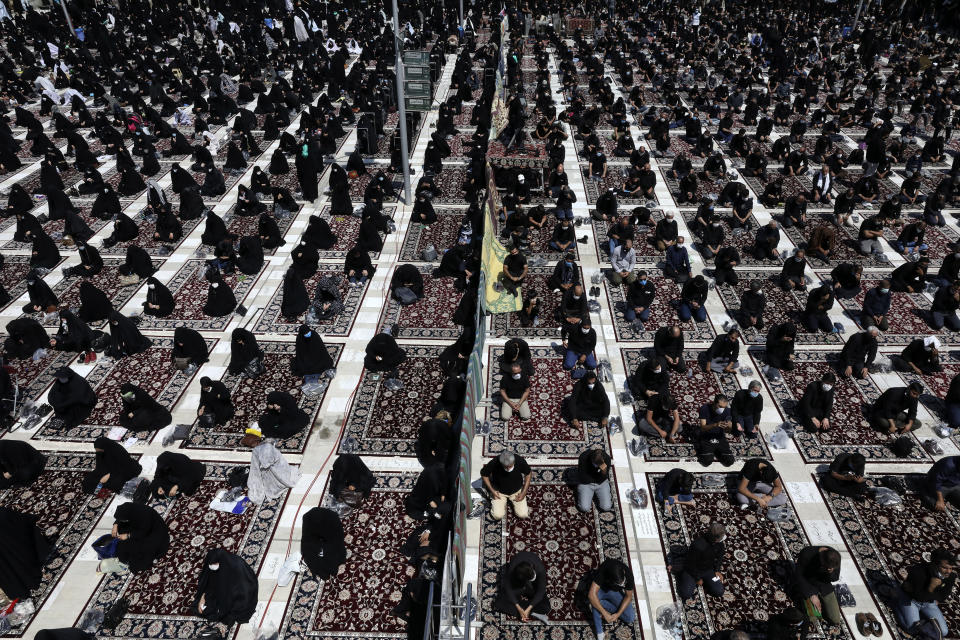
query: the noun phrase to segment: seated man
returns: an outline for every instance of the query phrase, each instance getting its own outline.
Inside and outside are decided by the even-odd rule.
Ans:
[[[725,550],[724,541],[727,535],[724,526],[718,522],[712,522],[706,531],[693,540],[684,557],[683,568],[676,572],[676,581],[677,593],[683,601],[693,598],[697,586],[702,586],[706,595],[718,597],[724,594],[724,588],[722,572]]]
[[[805,251],[802,249],[797,249],[793,257],[785,260],[780,275],[780,282],[781,288],[785,291],[797,290],[802,291],[806,290],[806,281],[804,276],[804,272],[807,265],[805,258]]]
[[[847,377],[855,377],[863,380],[868,373],[868,368],[874,361],[877,354],[879,329],[875,326],[868,326],[865,331],[854,334],[845,344],[840,354],[839,367],[842,374]]]
[[[499,276],[499,281],[506,291],[514,296],[518,296],[523,283],[528,271],[528,265],[525,256],[519,252],[519,244],[513,243],[509,249],[509,253],[504,259],[504,265],[503,270]]]
[[[589,512],[596,497],[599,511],[609,511],[613,508],[609,478],[611,466],[611,460],[609,455],[601,449],[588,449],[581,453],[578,460],[577,508],[582,512]]]
[[[703,466],[710,466],[716,459],[724,466],[731,466],[735,460],[725,434],[732,429],[731,411],[728,405],[728,398],[722,394],[717,394],[712,403],[705,404],[700,408],[698,416],[699,432],[699,440],[697,448],[698,462]]]
[[[809,292],[803,315],[804,323],[811,333],[817,333],[818,330],[827,333],[837,332],[831,321],[828,312],[833,307],[835,300],[832,288],[826,283]]]
[[[780,253],[777,247],[780,240],[780,233],[775,220],[771,220],[768,224],[762,227],[756,232],[754,241],[753,250],[754,256],[759,260],[776,260],[780,258]]]
[[[694,474],[680,468],[673,468],[657,483],[655,491],[656,501],[663,503],[664,512],[669,514],[673,504],[683,504],[692,505],[696,503],[693,493],[693,486],[695,482]]]
[[[636,264],[636,253],[633,247],[633,242],[632,238],[625,238],[622,243],[617,245],[612,251],[610,255],[611,266],[610,277],[611,281],[616,285],[623,283],[631,283],[638,277],[632,272]]]
[[[820,485],[822,489],[828,492],[856,499],[861,501],[866,499],[866,494],[868,486],[864,478],[865,457],[859,453],[842,452],[838,454],[830,464],[828,472],[821,477]]]
[[[740,331],[734,327],[724,335],[717,336],[708,349],[700,354],[698,358],[700,366],[705,373],[711,371],[718,373],[733,373],[740,365],[738,360]]]
[[[579,324],[579,328],[573,328],[567,334],[563,344],[566,350],[563,365],[564,369],[570,371],[573,379],[581,379],[588,370],[595,370],[597,363],[594,351],[597,341],[596,331],[592,329],[591,321],[588,315],[583,317]]]
[[[912,372],[919,375],[936,373],[942,370],[939,355],[940,341],[934,336],[928,336],[921,338],[915,338],[903,349],[899,357],[899,368]]]
[[[770,462],[759,457],[747,460],[739,473],[736,500],[743,510],[749,506],[751,501],[755,502],[760,508],[764,508],[780,506],[786,503],[787,498],[781,476]]]
[[[656,394],[646,400],[646,409],[641,419],[637,421],[637,430],[649,436],[659,437],[672,444],[676,442],[676,437],[681,425],[679,414],[675,400],[668,392]]]
[[[565,292],[580,282],[580,273],[575,261],[575,254],[572,252],[567,252],[562,260],[559,260],[552,274],[547,281],[547,285],[554,293]]]
[[[881,280],[877,285],[866,292],[863,303],[859,323],[864,327],[874,326],[886,332],[889,326],[887,315],[891,305],[892,297],[890,291],[891,285],[889,280]]]
[[[949,629],[944,615],[938,605],[950,598],[956,585],[956,555],[948,549],[941,548],[933,551],[929,562],[920,562],[914,565],[908,570],[906,579],[901,583],[899,596],[894,608],[894,613],[898,623],[904,631],[911,633],[912,637],[931,637],[923,632],[918,633],[917,627],[921,620],[933,620],[939,628],[942,637],[949,636]]]
[[[921,426],[921,422],[916,418],[918,399],[922,391],[922,385],[915,381],[907,387],[890,387],[875,402],[870,412],[870,423],[873,428],[885,433],[894,434],[904,434]]]
[[[522,365],[518,361],[511,364],[509,375],[502,376],[500,384],[500,394],[501,398],[500,415],[504,422],[509,421],[515,411],[523,422],[532,418],[528,400],[530,393],[530,377],[522,371]]]
[[[702,275],[697,275],[683,285],[680,296],[680,302],[677,311],[680,322],[687,322],[693,320],[697,322],[704,322],[706,319],[706,310],[705,305],[709,290],[707,283]]]
[[[648,321],[651,311],[651,306],[656,295],[655,285],[648,279],[646,271],[640,271],[637,275],[637,279],[627,287],[624,315],[626,321],[632,322],[638,319],[642,322]]]
[[[674,219],[674,214],[668,211],[665,217],[656,224],[653,240],[655,245],[659,251],[665,251],[668,247],[677,243],[678,237],[678,227],[677,223]]]
[[[763,409],[763,399],[760,394],[762,386],[760,380],[752,380],[749,384],[747,389],[741,389],[736,392],[731,403],[731,411],[735,430],[748,438],[756,438]]]
[[[862,266],[844,262],[838,265],[831,271],[831,276],[834,293],[837,298],[849,299],[854,298],[861,292]]]
[[[667,247],[665,254],[664,268],[664,275],[679,284],[683,284],[693,277],[692,270],[690,264],[688,252],[684,245],[684,237],[679,235],[675,244]]]
[[[960,331],[960,319],[957,315],[958,308],[960,308],[960,286],[954,283],[941,287],[936,291],[929,313],[929,324],[933,329],[940,330],[945,326],[952,331]]]
[[[654,353],[663,363],[666,367],[681,374],[686,374],[687,368],[683,357],[684,345],[684,337],[683,332],[679,325],[675,324],[671,326],[659,328],[654,337]]]
[[[947,456],[935,462],[927,472],[924,488],[924,492],[920,497],[927,507],[940,512],[945,511],[947,502],[960,509],[960,456]]]
[[[501,584],[494,606],[498,611],[518,618],[523,622],[529,622],[532,617],[547,624],[550,604],[546,591],[547,571],[541,559],[535,554],[529,551],[519,551],[510,561],[503,573]]]
[[[659,358],[652,358],[639,364],[628,380],[628,386],[631,393],[638,399],[648,400],[654,395],[667,393],[669,389],[669,375]]]
[[[837,378],[832,372],[828,371],[819,380],[808,383],[797,407],[797,412],[800,424],[804,429],[814,432],[828,431],[831,427],[830,416],[834,400],[834,384]]]
[[[749,287],[742,295],[740,301],[740,316],[739,321],[746,327],[753,327],[759,331],[763,329],[764,325],[763,313],[766,307],[766,298],[762,290],[762,282],[759,280],[754,280],[750,282]]]
[[[633,603],[636,599],[634,581],[630,569],[621,561],[614,558],[606,558],[596,570],[588,592],[588,599],[592,608],[593,626],[597,640],[606,640],[602,623],[615,624],[617,620],[621,620],[628,626],[635,622],[637,613]]]
[[[514,512],[518,518],[523,519],[529,517],[529,510],[526,500],[526,495],[531,479],[531,470],[525,459],[509,450],[504,450],[499,456],[488,461],[481,470],[481,476],[484,485],[491,496],[491,517],[495,520],[501,520],[505,517],[507,500],[513,505]]]
[[[569,414],[571,426],[576,429],[580,429],[582,420],[593,421],[600,423],[601,428],[606,428],[610,411],[609,399],[602,385],[598,382],[596,372],[589,369],[584,376],[575,384],[571,394],[568,398],[567,410]]]
[[[829,546],[807,546],[797,555],[795,579],[799,597],[821,614],[821,624],[836,625],[843,625],[843,618],[834,588],[833,583],[839,580],[841,559],[839,552]],[[816,622],[816,616],[810,614],[810,622]]]

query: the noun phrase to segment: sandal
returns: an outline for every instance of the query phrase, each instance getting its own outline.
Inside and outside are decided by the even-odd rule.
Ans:
[[[875,616],[871,613],[867,613],[866,616],[870,626],[873,636],[878,637],[882,637],[884,632],[882,626]]]
[[[866,614],[864,613],[858,613],[855,617],[855,622],[858,630],[862,636],[869,637],[872,631],[872,626]]]

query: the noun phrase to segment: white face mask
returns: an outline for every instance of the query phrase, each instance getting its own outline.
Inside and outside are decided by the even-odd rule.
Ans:
[[[512,374],[512,376],[513,379],[518,380],[522,377],[522,374],[520,373],[516,373]]]
[[[660,374],[662,370],[662,368],[656,368],[658,369],[654,369],[654,373],[656,374]]]
[[[832,390],[833,386],[834,385],[828,384],[822,384],[822,388],[824,391],[828,391]]]
[[[586,328],[582,328],[581,330],[583,334],[588,334],[591,328],[587,327]]]
[[[595,383],[588,383],[588,389],[593,390],[595,386]]]

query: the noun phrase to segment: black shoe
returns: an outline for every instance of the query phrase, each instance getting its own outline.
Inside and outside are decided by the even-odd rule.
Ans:
[[[122,621],[126,614],[129,607],[129,601],[125,598],[121,598],[108,609],[103,618],[102,625],[103,629],[113,629]]]
[[[585,235],[583,236],[577,240],[577,242],[583,244],[587,244],[588,240],[588,236]]]

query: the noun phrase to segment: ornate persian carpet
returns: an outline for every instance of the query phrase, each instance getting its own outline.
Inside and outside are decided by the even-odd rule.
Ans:
[[[629,285],[613,285],[607,277],[603,279],[613,315],[617,341],[652,341],[658,328],[680,322],[677,312],[681,291],[681,287],[672,280],[664,277],[657,271],[648,271],[648,279],[655,285],[656,295],[651,306],[651,314],[640,331],[635,330],[630,322],[626,321],[624,314],[627,305],[626,290]],[[687,322],[682,324],[686,342],[710,342],[717,336],[709,316],[705,322]]]
[[[198,330],[223,331],[236,314],[232,313],[221,317],[211,317],[204,314],[203,309],[207,301],[209,284],[204,276],[207,266],[204,260],[188,260],[166,284],[173,295],[176,304],[172,313],[163,319],[143,314],[140,329],[173,329],[183,326]],[[244,299],[266,268],[266,263],[256,276],[248,276],[239,272],[223,275],[223,280],[233,291],[238,304],[243,304]]]
[[[796,556],[809,542],[801,522],[789,502],[790,518],[780,522],[773,522],[754,509],[742,511],[732,498],[738,474],[711,474],[697,473],[693,491],[696,505],[674,506],[669,514],[664,512],[662,502],[652,500],[665,554],[673,556],[672,562],[677,563],[676,556],[683,554],[696,537],[703,533],[709,523],[718,522],[725,526],[727,538],[723,573],[725,593],[719,598],[708,596],[698,587],[693,597],[683,602],[683,629],[685,639],[707,638],[717,631],[742,626],[754,631],[762,630],[768,619],[792,604],[786,586],[778,580],[776,567],[786,562],[793,562]],[[815,624],[807,639],[852,638],[845,626],[817,628]],[[655,495],[656,486],[664,474],[647,474],[651,495]]]
[[[588,177],[587,173],[588,165],[583,163],[579,164],[581,174],[585,190],[587,204],[596,205],[600,192],[612,188],[620,193],[626,180],[625,171],[629,169],[627,165],[610,165],[608,157],[608,169],[607,174],[599,183]],[[618,201],[620,205],[642,206],[651,201],[658,204],[657,197],[625,197],[618,192]]]
[[[97,609],[106,610],[120,598],[127,598],[130,604],[128,612],[122,621],[112,630],[101,629],[97,635],[101,638],[193,638],[208,622],[193,614],[192,607],[198,578],[208,549],[221,547],[242,557],[255,571],[259,570],[283,509],[287,496],[250,506],[242,515],[230,514],[209,509],[209,504],[219,490],[228,488],[226,477],[232,465],[206,462],[206,476],[194,496],[182,496],[170,501],[156,501],[150,505],[164,517],[170,532],[170,550],[149,569],[135,574],[108,574],[100,582],[84,610]],[[226,637],[231,637],[236,629],[229,629]]]
[[[314,327],[325,336],[345,336],[349,334],[366,291],[369,286],[369,282],[362,287],[351,287],[343,274],[342,267],[330,268],[321,264],[317,272],[304,282],[308,295],[312,298],[316,291],[317,284],[323,275],[338,278],[338,285],[344,307],[344,311],[333,319],[325,321]],[[274,272],[277,277],[275,291],[267,304],[266,308],[251,330],[257,333],[296,334],[305,316],[303,314],[294,320],[288,319],[281,314],[282,298],[282,273]]]
[[[384,385],[386,374],[364,373],[349,413],[346,431],[339,448],[339,453],[357,453],[363,455],[387,455],[414,456],[414,445],[421,422],[425,420],[437,399],[446,376],[436,363],[443,346],[426,346],[400,345],[406,350],[407,358],[398,368],[398,375],[404,388],[394,391],[387,389]]]
[[[267,371],[255,380],[242,374],[234,375],[226,371],[220,379],[231,393],[231,398],[235,411],[234,417],[225,424],[210,428],[194,421],[190,434],[181,446],[190,449],[215,449],[242,450],[239,444],[247,427],[259,417],[266,407],[266,395],[273,391],[285,391],[297,399],[299,405],[310,417],[310,423],[300,432],[289,438],[277,441],[275,446],[283,452],[300,453],[304,451],[314,420],[326,394],[327,386],[320,394],[308,396],[301,393],[302,378],[290,373],[290,363],[295,352],[295,342],[273,342],[259,341],[259,346],[264,352],[263,363]],[[336,366],[343,349],[343,344],[324,343]]]
[[[356,243],[361,221],[361,217],[340,215],[336,216],[330,216],[331,206],[324,206],[321,213],[328,223],[332,231],[337,237],[337,242],[333,248],[326,250],[319,250],[320,259],[344,259],[348,252]],[[385,206],[382,211],[383,215],[393,218],[396,208],[395,206]],[[368,253],[373,261],[379,257],[380,251]],[[381,232],[380,239],[385,239]]]
[[[485,640],[511,639],[594,640],[592,623],[573,601],[577,582],[607,558],[614,558],[630,564],[615,478],[611,480],[614,510],[604,513],[593,509],[587,514],[576,509],[574,490],[563,481],[564,467],[532,467],[532,478],[527,497],[531,518],[518,520],[508,505],[508,515],[500,522],[484,516],[480,545],[481,583],[479,587],[480,614],[483,624],[479,637]],[[494,609],[493,605],[499,590],[503,569],[519,551],[532,551],[540,557],[547,569],[547,594],[550,604],[549,623],[545,625],[538,622],[525,624]],[[638,616],[635,625],[606,625],[607,637],[618,640],[638,640],[643,637]]]
[[[824,499],[865,582],[870,589],[895,639],[902,640],[907,638],[899,629],[891,607],[899,583],[905,578],[910,567],[922,561],[928,561],[933,550],[943,547],[955,549],[960,529],[960,518],[956,509],[949,505],[944,513],[935,512],[923,506],[916,491],[925,476],[917,475],[900,475],[907,482],[908,492],[901,505],[884,507],[871,500],[860,502],[822,491]],[[960,604],[955,595],[939,605],[950,630],[960,629]]]
[[[887,331],[882,331],[877,341],[882,345],[890,345],[905,346],[919,335],[936,335],[942,343],[955,343],[958,339],[955,334],[946,328],[936,331],[927,323],[924,317],[931,306],[931,300],[925,295],[921,293],[893,292],[891,296],[891,306],[887,316],[889,327]],[[863,278],[861,292],[853,299],[837,300],[846,312],[856,320],[858,324],[866,291],[875,287],[882,278],[876,278]]]
[[[60,301],[60,308],[71,307],[78,308],[80,304],[80,285],[84,280],[88,280],[104,292],[113,304],[114,309],[121,309],[132,299],[141,286],[142,282],[131,286],[122,286],[119,280],[120,276],[118,268],[124,263],[124,258],[103,258],[104,266],[101,272],[92,278],[73,277],[64,279],[54,285],[53,289]],[[106,320],[95,323],[89,323],[94,327],[101,327],[106,324]],[[55,327],[59,325],[59,319],[44,326]],[[162,264],[163,260],[154,260],[155,268]]]
[[[4,255],[3,265],[0,269],[0,284],[7,291],[11,298],[10,304],[15,303],[20,296],[26,292],[26,275],[31,269],[29,262],[30,257],[25,255]]]
[[[550,347],[530,347],[535,373],[531,380],[531,390],[528,402],[533,417],[523,422],[516,414],[506,424],[500,416],[500,383],[502,375],[497,364],[503,353],[503,347],[490,347],[487,388],[494,399],[494,407],[491,411],[491,433],[484,438],[484,456],[494,456],[508,449],[525,456],[545,455],[556,457],[577,457],[587,448],[599,447],[609,452],[609,440],[604,430],[595,422],[582,422],[580,429],[575,429],[561,414],[561,406],[572,391],[574,382],[562,366],[562,356]]]
[[[377,472],[374,489],[362,506],[342,519],[348,556],[336,576],[326,581],[319,580],[308,569],[299,574],[292,588],[293,596],[287,608],[282,626],[284,639],[345,640],[359,638],[376,638],[382,640],[398,640],[405,637],[406,623],[389,614],[400,600],[402,587],[416,574],[414,568],[399,550],[408,535],[414,528],[414,521],[405,514],[404,499],[415,483],[418,474]],[[370,571],[371,566],[376,566],[378,571]]]
[[[422,252],[429,245],[433,245],[439,253],[455,245],[458,235],[459,228],[463,221],[466,211],[462,209],[435,207],[437,221],[430,225],[429,229],[419,223],[411,222],[408,227],[403,243],[400,257],[400,261],[409,262],[423,261]]]
[[[424,288],[424,297],[415,303],[404,307],[391,295],[387,292],[388,297],[382,325],[388,327],[395,323],[399,323],[401,330],[398,338],[409,338],[454,340],[461,334],[461,327],[455,324],[452,319],[463,293],[454,289],[454,278],[435,278],[431,277],[432,265],[416,265],[423,276]]]
[[[756,200],[759,200],[768,184],[782,177],[782,191],[781,200],[784,201],[789,198],[800,193],[809,194],[812,189],[812,181],[810,177],[806,176],[789,176],[781,174],[778,168],[770,167],[766,174],[766,178],[762,178],[754,176],[744,176],[743,179],[746,183],[754,192]]]
[[[751,215],[748,221],[748,228],[735,230],[731,228],[730,223],[733,218],[733,214],[727,215],[716,210],[715,214],[721,216],[721,225],[725,233],[724,246],[735,246],[741,259],[737,268],[738,272],[741,267],[774,266],[778,268],[783,264],[778,260],[757,259],[752,252],[756,232],[760,226],[755,217]],[[682,216],[690,229],[693,224],[697,213],[696,209],[681,210]],[[694,238],[689,238],[688,242],[696,241],[699,250],[699,235]],[[708,264],[713,264],[713,258],[708,259],[704,257],[704,261]]]
[[[656,265],[664,260],[665,254],[657,249],[655,245],[649,239],[656,223],[663,219],[664,215],[662,210],[652,210],[651,215],[651,226],[636,228],[633,247],[635,251],[638,268],[659,272]],[[591,223],[594,229],[594,239],[597,251],[597,255],[604,259],[603,266],[610,269],[609,257],[609,243],[608,232],[611,225],[608,222],[591,218]]]
[[[562,298],[561,293],[555,293],[548,287],[547,282],[554,269],[553,264],[535,267],[529,267],[527,276],[520,292],[521,297],[525,298],[531,291],[535,291],[540,301],[540,323],[537,327],[532,326],[526,327],[521,325],[518,312],[494,314],[491,318],[491,327],[497,337],[520,337],[543,338],[559,337],[560,323],[555,319],[554,312]],[[589,282],[583,285],[585,294],[589,291]],[[581,270],[581,283],[584,277]]]
[[[834,223],[835,218],[832,213],[812,213],[808,211],[808,223],[803,230],[794,227],[788,228],[780,227],[781,234],[785,235],[796,247],[805,247],[814,230],[820,226],[832,226],[836,234],[836,242],[834,254],[829,262],[825,262],[809,254],[806,256],[809,264],[817,269],[830,269],[842,262],[862,265],[866,268],[873,267],[889,269],[888,263],[883,262],[874,255],[866,256],[857,252],[857,241],[859,224],[856,229],[848,224],[838,228]]]
[[[120,398],[120,386],[127,382],[140,386],[163,406],[172,408],[192,379],[172,367],[171,356],[173,338],[152,337],[153,346],[143,352],[117,360],[101,357],[91,372],[84,376],[98,395],[98,403],[93,412],[82,425],[66,430],[58,418],[52,416],[33,434],[32,439],[43,439],[80,442],[91,442],[119,424],[119,416],[122,405]],[[212,348],[216,341],[207,338],[208,349]],[[133,434],[142,439],[150,434],[141,432]]]
[[[871,428],[865,412],[883,392],[870,376],[862,380],[838,376],[834,386],[834,404],[831,416],[832,429],[825,433],[808,433],[799,424],[795,416],[796,407],[802,397],[807,384],[820,378],[827,371],[836,371],[836,355],[820,351],[797,351],[795,361],[795,368],[791,371],[782,370],[783,379],[775,381],[764,379],[784,419],[794,424],[797,430],[793,438],[806,462],[830,462],[841,452],[857,451],[871,462],[887,462],[926,461],[930,459],[911,433],[915,446],[909,459],[898,458],[888,447],[889,437]],[[763,360],[763,350],[752,353],[758,364]]]
[[[695,444],[697,435],[698,413],[701,406],[711,401],[716,394],[722,393],[731,399],[740,388],[735,376],[727,374],[720,375],[714,372],[704,373],[697,364],[697,350],[685,350],[684,359],[692,375],[670,372],[670,393],[676,399],[680,413],[681,425],[676,444],[671,444],[661,439],[645,435],[651,449],[646,455],[647,461],[675,461],[696,459]],[[744,459],[756,457],[771,458],[770,451],[762,436],[752,439],[728,437],[731,449],[737,459]],[[627,374],[631,376],[636,369],[652,355],[652,349],[622,349],[621,354]],[[645,414],[646,402],[635,398],[633,405],[635,425]]]
[[[68,365],[76,358],[77,354],[70,352],[56,351],[49,348],[45,357],[35,362],[31,359],[15,359],[6,361],[4,365],[12,368],[10,374],[12,381],[18,385],[21,397],[25,400],[37,399],[53,381],[54,373],[60,368]]]
[[[740,279],[736,286],[723,285],[717,288],[724,306],[735,321],[739,322],[740,299],[752,280],[761,280],[763,293],[766,297],[766,308],[763,315],[765,324],[763,332],[759,332],[754,328],[743,329],[742,338],[749,344],[765,344],[766,331],[774,324],[790,321],[797,326],[797,345],[824,344],[841,344],[841,339],[837,334],[808,333],[799,316],[806,306],[807,292],[783,291],[779,284],[779,272],[755,270],[752,271],[737,271]],[[840,304],[836,303],[830,314],[839,313]],[[808,290],[820,285],[815,278]]]
[[[16,487],[0,491],[0,505],[26,513],[31,513],[40,516],[38,525],[48,539],[55,541],[55,548],[43,568],[41,585],[30,594],[37,611],[41,609],[66,571],[103,514],[111,498],[82,493],[81,482],[84,474],[94,468],[94,455],[82,453],[68,454],[48,452],[45,469],[39,479],[29,487]],[[22,637],[36,615],[31,613],[24,623],[3,634],[8,637]]]
[[[258,230],[259,216],[240,216],[235,214],[235,206],[222,216],[226,224],[228,232],[234,234],[239,238],[246,236],[259,236]],[[292,215],[284,219],[279,218],[275,216],[271,216],[277,224],[281,234],[289,244],[290,240],[287,235],[294,219]],[[276,255],[277,248],[271,249],[263,248],[264,256]],[[213,250],[212,247],[209,250],[212,256]],[[268,206],[267,212],[272,211]],[[206,248],[211,245],[205,245]]]
[[[351,201],[362,203],[365,190],[367,186],[373,178],[373,174],[370,169],[375,171],[387,168],[384,166],[376,165],[369,169],[367,174],[358,177],[349,181],[349,188]],[[386,178],[391,182],[394,189],[397,193],[402,193],[403,187],[403,180],[402,175],[395,174],[384,171]],[[396,202],[396,196],[388,196],[384,198],[384,202]],[[299,191],[299,183],[296,190]]]
[[[66,247],[61,241],[66,221],[62,219],[58,220],[49,220],[42,224],[43,229],[55,240],[62,255],[67,255],[75,249]],[[79,202],[74,202],[82,220],[96,233],[106,225],[106,222],[90,215],[89,210],[84,209]],[[11,239],[2,246],[6,249],[31,249],[32,243],[27,242],[19,242]],[[47,207],[44,206],[34,215],[47,214]]]
[[[165,244],[153,238],[155,231],[155,219],[152,215],[148,218],[142,211],[135,214],[130,207],[125,212],[138,226],[138,236],[134,240],[121,242],[109,248],[103,247],[99,249],[102,255],[116,255],[125,256],[128,245],[136,245],[142,248],[149,254],[155,256],[162,256],[176,250],[189,235],[200,225],[205,223],[205,218],[201,217],[190,220],[181,220],[183,231],[182,238],[175,243]],[[178,215],[179,209],[179,203],[171,203],[173,215]]]

